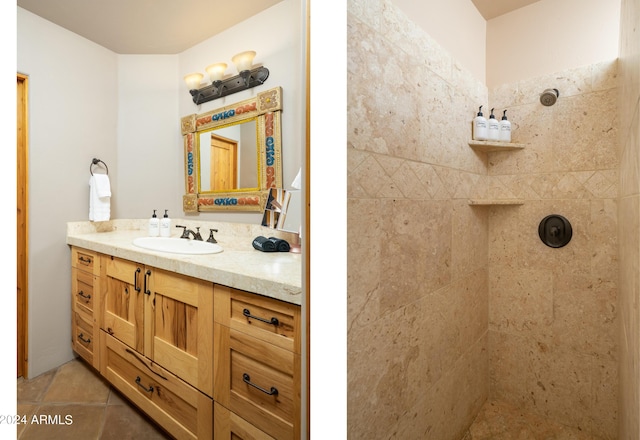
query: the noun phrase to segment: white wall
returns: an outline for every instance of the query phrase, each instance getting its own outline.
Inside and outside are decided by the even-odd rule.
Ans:
[[[566,70],[574,67],[583,66],[616,59],[618,55],[618,46],[620,22],[620,0],[541,0],[523,8],[487,21],[487,84],[490,88],[498,85]]]
[[[109,164],[112,175],[117,176],[116,158],[117,100],[117,58],[114,53],[57,26],[25,10],[17,8],[17,71],[29,75],[29,261],[28,347],[29,375],[34,376],[71,359],[70,296],[70,253],[65,243],[66,221],[88,219],[88,193],[89,167],[94,156]]]
[[[182,217],[182,196],[184,192],[183,154],[178,111],[178,55],[118,55],[118,143],[116,167],[120,171],[112,199],[120,218],[149,218],[155,208],[160,215],[167,209],[170,217]]]

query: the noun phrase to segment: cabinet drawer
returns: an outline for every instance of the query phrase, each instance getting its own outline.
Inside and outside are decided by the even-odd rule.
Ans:
[[[82,271],[92,273],[95,275],[100,275],[100,266],[98,262],[97,253],[74,247],[72,247],[72,267],[76,268]]]
[[[221,355],[218,357],[215,376],[219,381],[216,385],[216,400],[261,430],[279,440],[299,438],[300,418],[300,356],[296,354],[232,329],[226,332],[223,327],[216,325],[222,335],[226,333],[227,337],[220,338]]]
[[[74,312],[73,339],[73,350],[77,353],[89,363],[93,365],[94,349],[94,344],[95,340],[93,323],[88,321],[80,314]]]
[[[104,377],[124,394],[129,399],[177,439],[203,439],[212,438],[213,404],[212,399],[187,384],[172,374],[104,332],[100,332],[101,341],[100,370]]]
[[[214,312],[216,321],[223,325],[242,332],[286,350],[300,353],[300,306],[216,284],[214,288]]]
[[[237,415],[216,402],[214,402],[214,438],[217,440],[275,440],[273,437],[268,435]]]
[[[76,268],[72,268],[72,287],[74,298],[74,306],[75,310],[81,309],[86,313],[92,315],[93,311],[94,293],[94,275],[89,272],[84,272]]]

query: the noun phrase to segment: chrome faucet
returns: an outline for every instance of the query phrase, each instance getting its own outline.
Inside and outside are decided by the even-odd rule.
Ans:
[[[189,239],[191,234],[192,235],[194,240],[203,241],[203,239],[199,231],[200,227],[196,227],[196,232],[193,231],[185,226],[180,225],[176,225],[177,228],[183,228],[183,232],[180,238],[187,239]]]

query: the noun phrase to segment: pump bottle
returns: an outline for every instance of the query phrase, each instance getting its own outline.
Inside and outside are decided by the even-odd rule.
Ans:
[[[488,120],[488,140],[493,141],[498,141],[499,137],[499,121],[495,118],[494,113],[494,107],[493,109],[492,107],[490,116]]]
[[[159,235],[159,220],[156,215],[156,210],[154,210],[152,216],[149,221],[148,230],[148,235],[151,237],[158,237]]]
[[[500,122],[499,135],[499,141],[504,142],[511,142],[511,123],[507,120],[506,113],[507,110],[503,110],[503,115]]]
[[[171,221],[167,214],[168,210],[167,211],[166,209],[163,217],[160,221],[160,236],[163,237],[170,237],[171,233]]]
[[[488,132],[487,121],[483,116],[482,109],[482,105],[481,105],[477,114],[476,118],[474,119],[473,132],[473,140],[487,140],[488,136]]]

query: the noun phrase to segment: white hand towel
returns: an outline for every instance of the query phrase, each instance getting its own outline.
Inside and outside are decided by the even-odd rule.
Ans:
[[[110,197],[111,193],[109,180],[107,175],[92,175],[89,181],[90,191],[90,198],[89,219],[92,221],[106,221],[110,219]],[[100,194],[107,194],[101,197]]]
[[[97,190],[97,194],[99,198],[106,197],[111,197],[110,183],[108,175],[104,174],[97,174],[93,176]]]

